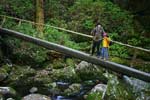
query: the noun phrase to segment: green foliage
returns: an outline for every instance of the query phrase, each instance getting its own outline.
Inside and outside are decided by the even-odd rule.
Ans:
[[[12,29],[16,26],[16,22],[15,21],[11,19],[7,19],[4,24],[3,27],[5,28]]]
[[[95,93],[91,93],[88,95],[86,100],[102,100],[102,93],[98,92],[93,92]]]
[[[67,82],[72,82],[70,83],[75,82],[73,83],[77,82],[80,82],[81,81],[80,78],[76,73],[74,68],[70,66],[68,67],[67,67],[59,69],[54,69],[52,75],[51,76],[54,81],[58,81]]]
[[[61,32],[57,30],[52,28],[46,27],[45,29],[44,36],[45,40],[49,40],[48,41],[60,44],[74,49],[79,49],[82,48],[78,45],[80,44],[78,44],[73,41],[71,41],[71,39],[69,35],[67,33]]]
[[[75,63],[73,59],[68,58],[66,61],[66,64],[69,66],[74,67],[75,65]]]
[[[123,46],[121,46],[117,44],[112,44],[114,45],[110,46],[110,50],[108,51],[110,51],[110,55],[115,56],[121,57],[124,58],[128,58],[129,57],[127,48]]]
[[[5,1],[1,1],[0,5],[0,9],[3,9],[1,10],[0,11],[0,13],[3,14],[7,15],[16,16],[20,18],[25,18],[30,19],[30,20],[34,18],[34,15],[33,15],[35,12],[33,8],[34,8],[34,1],[30,0],[23,0],[20,2],[19,2],[15,0],[3,0]]]
[[[66,64],[65,64],[63,59],[56,59],[55,61],[54,59],[52,65],[54,69],[58,69],[66,67]],[[57,62],[57,63],[56,64],[56,62]]]
[[[39,36],[37,35],[41,33],[39,33],[38,33],[32,24],[28,23],[21,23],[21,25],[19,26],[15,26],[14,30],[15,30],[22,33],[32,36],[36,37]]]
[[[141,40],[140,40],[136,38],[131,38],[133,39],[128,40],[128,43],[132,45],[136,45],[134,46],[141,44]]]
[[[84,32],[84,30],[90,31],[88,30],[87,29],[86,24],[84,24],[82,25],[83,22],[88,23],[89,26],[87,27],[91,29],[95,23],[93,22],[99,20],[104,27],[107,31],[112,32],[122,33],[123,32],[130,33],[133,31],[131,30],[133,26],[132,25],[132,16],[127,12],[120,9],[119,7],[108,1],[99,0],[95,2],[92,1],[94,0],[87,0],[86,2],[83,0],[79,0],[70,8],[69,9],[69,13],[68,13],[72,20],[73,21],[68,23],[72,23],[74,26],[73,30],[79,31]],[[76,22],[78,22],[78,24],[73,24]],[[78,30],[75,29],[75,27],[77,27]],[[89,21],[86,21],[87,20]]]
[[[130,65],[130,61],[126,60],[127,59],[122,59],[118,57],[113,57],[112,56],[111,61],[114,62],[125,65],[130,66],[129,63]]]
[[[93,24],[92,20],[85,20],[85,21],[82,26],[83,26],[84,29],[89,30],[95,25]]]

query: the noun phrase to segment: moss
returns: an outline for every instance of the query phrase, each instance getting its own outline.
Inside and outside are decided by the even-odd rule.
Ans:
[[[73,66],[71,67],[75,66],[75,63],[73,59],[68,58],[66,61],[66,64],[69,66]]]
[[[134,94],[133,94],[131,89],[133,89],[128,85],[126,84],[122,81],[117,79],[117,77],[113,75],[111,75],[110,74],[109,79],[107,86],[106,97],[107,100],[134,100],[135,99]]]
[[[63,68],[67,65],[65,64],[63,59],[56,59],[54,60],[53,61],[52,65],[54,69],[58,69]]]
[[[74,68],[72,67],[65,67],[65,68],[53,70],[52,76],[51,76],[53,79],[54,80],[66,82],[79,82],[80,81],[80,77],[78,77],[78,75],[76,73]]]
[[[102,93],[98,92],[96,92],[88,94],[87,98],[85,99],[88,100],[103,100],[102,97]]]
[[[114,62],[125,65],[129,65],[130,63],[130,61],[125,59],[122,59],[118,57],[113,57],[112,56],[111,61]]]

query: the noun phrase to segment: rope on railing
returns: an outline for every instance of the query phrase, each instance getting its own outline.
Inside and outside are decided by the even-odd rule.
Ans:
[[[49,27],[63,31],[76,34],[82,36],[90,38],[94,37],[93,36],[84,34],[82,33],[77,32],[70,30],[69,30],[62,28],[50,25],[42,24],[43,23],[38,23],[26,20],[14,17],[7,16],[3,15],[0,15],[1,17],[5,17],[6,19],[6,17],[12,19],[14,19],[20,21],[27,22],[32,24],[41,25]],[[135,46],[129,45],[130,44],[125,44],[120,42],[111,40],[113,42],[120,45],[128,47],[135,49],[136,49],[150,53],[150,50],[148,49],[143,48]]]

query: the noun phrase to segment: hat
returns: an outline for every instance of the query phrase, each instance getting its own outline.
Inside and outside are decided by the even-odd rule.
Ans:
[[[105,32],[104,31],[103,36],[107,36],[107,33]]]

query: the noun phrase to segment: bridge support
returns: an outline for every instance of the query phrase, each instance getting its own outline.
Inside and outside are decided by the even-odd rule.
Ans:
[[[0,28],[0,35],[4,34],[15,37],[19,39],[21,39],[25,41],[33,43],[40,46],[45,47],[45,48],[54,50],[65,54],[77,58],[81,60],[87,61],[87,62],[102,66],[103,67],[110,70],[121,73],[122,74],[123,74],[137,78],[145,81],[150,82],[150,74],[148,73],[143,72],[126,66],[124,65],[119,64],[112,62],[108,61],[104,61],[95,57],[89,56],[89,54],[84,53],[67,47],[53,43],[37,38],[26,35],[15,31],[9,30],[4,28]]]

